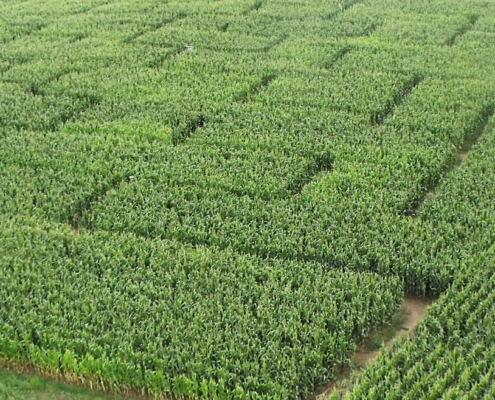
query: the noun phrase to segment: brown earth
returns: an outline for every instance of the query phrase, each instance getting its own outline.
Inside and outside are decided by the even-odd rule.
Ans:
[[[390,348],[394,342],[400,338],[412,333],[414,329],[424,318],[428,308],[434,301],[434,299],[421,297],[405,296],[400,310],[394,315],[390,324],[380,328],[373,332],[367,337],[362,345],[358,347],[351,359],[354,368],[343,371],[336,381],[329,384],[319,390],[315,400],[323,400],[328,398],[335,390],[339,390],[349,379],[351,375],[371,364],[380,354],[383,348]]]
[[[458,157],[461,163],[465,162],[467,159],[469,155],[468,151],[461,151],[458,155]]]

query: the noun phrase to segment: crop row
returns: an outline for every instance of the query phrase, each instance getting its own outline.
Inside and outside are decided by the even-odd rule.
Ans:
[[[464,270],[458,271],[455,283],[437,303],[430,308],[426,318],[416,330],[413,338],[396,345],[361,375],[349,393],[336,394],[333,398],[358,399],[440,398],[451,399],[474,399],[489,398],[493,396],[494,379],[495,341],[493,313],[494,295],[495,291],[493,269],[494,265],[493,250],[477,257],[469,263]]]
[[[426,319],[417,329],[412,338],[397,344],[359,377],[350,391],[334,396],[349,399],[442,398],[491,398],[493,394],[493,365],[495,345],[493,310],[495,287],[495,264],[494,253],[495,211],[493,202],[495,171],[492,160],[495,155],[495,122],[492,118],[480,139],[473,147],[465,163],[451,172],[448,177],[437,189],[435,197],[429,195],[419,211],[418,218],[437,224],[439,235],[445,236],[446,225],[451,226],[453,235],[449,237],[451,256],[458,260],[457,268],[452,271],[454,278],[452,286],[428,312]]]
[[[167,144],[170,131],[164,130],[164,144],[155,125],[148,129],[143,121],[141,126],[108,124],[67,123],[62,131],[50,134],[6,133],[3,160],[6,170],[2,209],[9,214],[26,213],[65,222],[82,217],[86,226],[95,229],[129,231],[147,237],[166,237],[193,243],[213,244],[259,255],[329,262],[336,266],[378,271],[388,275],[390,268],[397,268],[397,244],[405,239],[401,233],[390,234],[389,227],[400,225],[411,243],[418,228],[416,223],[399,217],[415,199],[421,197],[425,186],[439,178],[446,162],[456,154],[449,148],[471,134],[479,120],[479,94],[468,94],[476,98],[471,111],[467,107],[467,87],[460,86],[465,94],[456,88],[455,94],[463,95],[465,124],[458,120],[460,114],[448,110],[459,101],[459,97],[445,96],[446,104],[424,103],[427,89],[417,98],[412,96],[396,110],[396,117],[377,129],[358,116],[351,120],[349,114],[329,111],[327,122],[315,131],[311,114],[298,123],[298,115],[288,116],[274,108],[274,112],[265,114],[257,103],[239,108],[230,122],[226,118],[221,125],[206,126],[182,146],[172,148]],[[437,133],[416,134],[420,125]],[[146,136],[146,128],[150,139],[136,141],[134,133]],[[407,287],[418,281],[418,276],[411,274]],[[416,119],[407,116],[414,111],[410,103],[418,109]],[[421,113],[419,106],[428,107],[431,113]],[[347,139],[348,129],[354,129],[356,134]],[[427,117],[421,125],[414,122],[423,116]],[[331,128],[334,132],[326,139],[319,131],[329,134]],[[302,193],[296,196],[292,189],[299,187]],[[111,188],[116,182],[121,183],[118,191]],[[332,172],[317,173],[324,167]],[[436,82],[437,93],[443,86]],[[299,145],[298,153],[290,152]]]
[[[246,113],[239,114],[247,129],[225,122],[220,125],[206,126],[182,147],[167,152],[168,162],[162,158],[150,169],[135,174],[136,181],[122,184],[119,191],[110,193],[83,218],[85,225],[94,229],[131,231],[146,237],[166,237],[197,244],[217,245],[260,255],[328,262],[336,267],[348,266],[387,274],[401,263],[404,254],[398,253],[397,245],[407,237],[418,233],[417,224],[402,217],[423,195],[427,187],[440,179],[447,165],[455,159],[458,147],[476,128],[485,111],[481,99],[484,89],[474,96],[473,85],[457,86],[430,82],[421,87],[395,111],[395,116],[382,127],[374,128],[359,118],[352,120],[348,114],[336,113],[327,126],[321,127],[322,134],[313,131],[301,137],[304,131],[277,130],[264,121],[274,118],[275,112],[264,118],[255,106],[249,107],[256,117]],[[408,276],[407,288],[424,281],[422,272]],[[442,98],[443,104],[430,94],[433,88],[453,93]],[[324,159],[332,171],[319,173],[318,160]],[[301,194],[296,196],[289,189],[301,186]],[[242,158],[242,167],[235,167],[235,157]],[[455,110],[457,101],[463,101],[463,110]],[[289,120],[283,127],[302,125]],[[206,154],[217,154],[214,161],[207,159]],[[473,96],[472,110],[469,106],[469,96]],[[268,97],[274,83],[264,95]],[[406,271],[396,271],[402,276]],[[297,148],[299,154],[290,151]],[[403,267],[410,270],[405,261]]]
[[[489,5],[473,2],[341,1],[330,4],[326,1],[137,1],[33,2],[2,2],[0,12],[5,23],[0,28],[0,207],[0,274],[0,359],[9,363],[27,363],[52,376],[94,384],[105,389],[215,398],[291,398],[311,396],[316,386],[334,378],[362,337],[396,310],[403,292],[440,294],[452,285],[461,293],[465,278],[484,261],[471,255],[485,251],[492,241],[492,167],[491,120],[494,110],[494,59]],[[481,144],[454,176],[465,173],[464,179],[447,180],[460,148],[481,136]],[[425,340],[431,341],[447,315],[434,310],[425,326]],[[478,279],[468,289],[489,293],[491,286]],[[452,360],[464,369],[462,349]],[[375,391],[363,377],[362,387]],[[383,360],[383,375],[391,372]]]
[[[334,377],[348,362],[355,345],[372,327],[384,322],[401,301],[402,289],[397,278],[382,278],[374,274],[331,271],[322,265],[260,259],[200,247],[194,248],[167,241],[148,241],[131,235],[95,234],[76,237],[68,230],[55,230],[50,226],[36,227],[23,220],[3,220],[0,241],[2,249],[0,294],[0,354],[3,361],[31,363],[46,374],[84,382],[114,390],[144,390],[153,393],[224,398],[227,394],[245,398],[293,398],[311,393],[316,386]]]

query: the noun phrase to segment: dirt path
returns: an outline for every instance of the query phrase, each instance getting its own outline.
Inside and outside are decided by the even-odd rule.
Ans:
[[[421,298],[409,297],[409,296],[404,299],[401,311],[401,313],[404,317],[404,321],[400,325],[395,327],[395,332],[390,333],[392,337],[387,337],[384,343],[386,348],[390,348],[395,341],[412,331],[416,325],[424,319],[428,307],[432,304],[433,300]],[[353,358],[353,359],[359,367],[364,368],[372,362],[379,356],[381,349],[371,350],[369,345],[365,343],[363,346],[359,347]]]
[[[469,152],[467,151],[460,151],[458,155],[458,159],[459,159],[461,163],[464,163],[467,159],[469,155]]]
[[[411,333],[414,329],[424,318],[428,308],[435,300],[428,298],[405,296],[401,309],[393,317],[390,325],[383,327],[375,332],[372,332],[362,345],[358,347],[351,359],[356,368],[351,370],[344,371],[336,381],[319,390],[315,400],[322,400],[327,399],[332,392],[339,389],[342,383],[349,379],[352,372],[358,371],[364,368],[370,364],[379,356],[383,346],[390,348],[395,341],[402,337]]]

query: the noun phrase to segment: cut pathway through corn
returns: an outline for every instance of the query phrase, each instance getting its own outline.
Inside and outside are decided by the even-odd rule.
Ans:
[[[327,385],[319,390],[315,400],[323,400],[329,398],[330,394],[343,388],[348,384],[351,374],[358,373],[378,358],[383,348],[389,349],[396,341],[413,332],[415,327],[425,318],[428,308],[436,299],[413,296],[406,296],[400,309],[392,318],[390,323],[371,333],[362,344],[357,349],[351,359],[354,368],[349,370],[343,370],[338,380]]]

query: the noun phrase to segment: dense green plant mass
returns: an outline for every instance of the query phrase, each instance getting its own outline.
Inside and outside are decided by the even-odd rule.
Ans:
[[[334,395],[334,398],[360,399],[442,398],[449,399],[470,398],[475,399],[492,398],[494,394],[494,358],[495,354],[493,310],[494,294],[494,260],[492,251],[471,260],[445,295],[430,309],[426,318],[416,330],[414,339],[406,341],[395,346],[364,372],[350,392]]]
[[[1,258],[0,271],[6,277],[0,286],[2,300],[0,346],[2,356],[12,360],[30,362],[51,374],[98,379],[114,388],[146,388],[154,393],[195,395],[255,394],[285,398],[295,394],[303,395],[335,374],[353,349],[354,341],[364,337],[370,326],[382,323],[401,301],[402,289],[397,278],[382,278],[374,274],[331,271],[321,265],[272,260],[265,260],[202,248],[194,248],[167,241],[150,241],[130,235],[95,234],[81,236],[78,240],[69,232],[48,231],[34,227],[19,228],[17,222],[4,221],[0,245],[7,255]]]
[[[0,0],[0,250],[0,359],[4,364],[26,363],[49,375],[113,390],[211,398],[301,398],[310,396],[319,385],[336,378],[359,342],[398,308],[403,293],[445,295],[440,302],[448,307],[474,288],[491,292],[489,284],[467,278],[486,261],[493,242],[493,117],[495,110],[495,1],[480,1],[314,0],[302,1],[270,0],[160,0],[24,1]],[[391,351],[417,355],[423,339],[444,352],[431,322],[451,317],[436,307],[415,338]],[[349,396],[377,393],[407,394],[410,386],[376,388],[368,371]],[[392,377],[391,355],[378,362],[383,379],[416,378],[409,364]],[[479,332],[455,342],[455,329],[444,336],[448,344],[467,346]],[[445,383],[451,386],[466,365],[459,365]],[[453,394],[472,389],[458,385]],[[464,324],[461,314],[452,324]]]
[[[395,345],[392,350],[383,355],[359,377],[350,391],[334,396],[349,399],[452,398],[491,398],[494,394],[493,358],[495,341],[493,316],[495,265],[494,253],[495,207],[493,201],[495,182],[495,170],[493,162],[495,155],[495,121],[492,117],[487,124],[480,139],[464,164],[449,175],[438,189],[434,197],[430,194],[418,212],[419,218],[437,225],[439,235],[448,237],[446,230],[450,229],[452,248],[450,257],[457,262],[453,284],[434,306],[430,309],[425,320],[418,328],[413,338]]]

